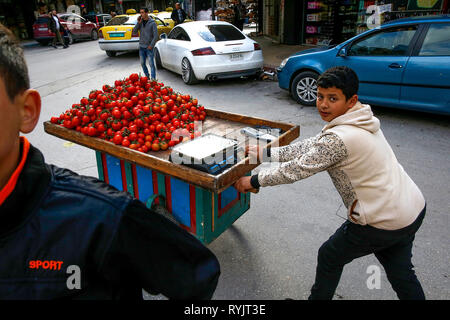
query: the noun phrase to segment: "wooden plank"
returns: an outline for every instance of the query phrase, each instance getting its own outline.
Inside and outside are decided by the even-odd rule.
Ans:
[[[44,130],[50,134],[95,150],[107,153],[120,159],[140,165],[144,167],[156,170],[160,172],[175,176],[187,182],[191,182],[195,178],[195,184],[203,187],[207,189],[214,190],[215,182],[215,177],[207,173],[184,166],[171,163],[167,160],[156,157],[150,154],[144,153],[127,148],[119,147],[112,143],[102,139],[90,137],[74,130],[71,130],[58,125],[53,124],[48,121],[44,123]]]
[[[223,173],[216,176],[186,166],[175,164],[168,161],[171,150],[144,153],[127,148],[117,146],[110,142],[102,139],[86,136],[79,132],[65,128],[48,121],[44,123],[44,130],[48,133],[55,136],[81,145],[95,150],[109,154],[123,160],[166,174],[170,175],[197,186],[216,192],[221,192],[241,177],[253,169],[259,164],[249,164],[249,158],[246,158]],[[262,125],[274,128],[279,128],[285,131],[278,139],[278,144],[281,146],[288,144],[299,136],[299,126],[262,119],[256,118],[209,109],[205,109],[208,116],[204,122],[202,134],[209,133],[214,133],[223,136],[227,133],[227,137],[234,138],[242,142],[241,128],[248,126]]]
[[[283,130],[283,131],[287,131],[291,129],[294,125],[259,118],[251,117],[243,115],[231,113],[224,112],[222,111],[209,109],[205,109],[207,116],[231,121],[240,123],[253,126],[259,125],[262,126],[268,126],[274,128],[279,128]]]

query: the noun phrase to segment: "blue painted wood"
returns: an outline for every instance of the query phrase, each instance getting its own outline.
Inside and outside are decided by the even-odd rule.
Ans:
[[[189,184],[175,178],[171,177],[170,180],[171,193],[172,205],[172,213],[176,220],[188,227],[191,227],[190,216],[190,197]]]
[[[122,176],[120,164],[120,160],[119,159],[114,157],[107,154],[106,155],[106,162],[109,181],[109,184],[115,187],[119,190],[123,191]]]
[[[146,202],[148,198],[154,194],[153,187],[153,185],[152,170],[138,166],[136,164],[137,187],[138,185],[138,197],[142,202]]]

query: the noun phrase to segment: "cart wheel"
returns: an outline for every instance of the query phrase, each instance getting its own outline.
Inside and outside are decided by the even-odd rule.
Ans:
[[[165,200],[164,196],[155,194],[148,198],[148,199],[146,203],[146,207],[169,220],[173,223],[180,227],[180,224],[174,217],[167,209],[164,205],[165,204]],[[155,199],[159,199],[159,204],[154,203]]]

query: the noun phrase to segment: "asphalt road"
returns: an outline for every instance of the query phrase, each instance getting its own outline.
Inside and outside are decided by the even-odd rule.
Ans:
[[[217,239],[208,246],[219,258],[222,273],[214,299],[306,299],[314,280],[318,247],[344,222],[345,211],[342,202],[327,173],[321,173],[302,181],[289,185],[265,188],[251,198],[251,208]],[[449,261],[450,167],[450,118],[382,107],[373,107],[374,113],[381,121],[383,131],[401,164],[421,189],[427,200],[427,215],[421,228],[416,235],[413,251],[413,264],[428,299],[450,299]],[[100,89],[103,84],[113,84],[114,80],[124,78],[133,72],[142,72],[137,53],[126,53],[110,59],[98,47],[96,40],[74,44],[67,49],[35,46],[26,47],[25,51],[32,86],[41,92],[43,104],[40,122],[48,121],[51,116],[60,114],[89,93],[90,89]],[[184,85],[179,75],[164,70],[157,73],[158,79],[181,93],[188,93],[208,108],[297,124],[301,127],[301,139],[317,134],[324,125],[315,108],[298,105],[275,82],[243,79],[229,80],[212,83],[204,82],[191,86]],[[66,167],[80,174],[97,176],[95,156],[93,151],[46,134],[41,123],[27,138],[43,152],[47,162]],[[366,270],[372,265],[382,267],[373,255],[355,260],[346,266],[334,299],[397,299],[382,269],[380,289],[368,289],[367,282],[370,275]],[[161,297],[144,294],[145,299],[163,299]]]

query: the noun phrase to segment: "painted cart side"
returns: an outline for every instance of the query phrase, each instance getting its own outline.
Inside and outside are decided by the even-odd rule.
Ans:
[[[232,185],[220,193],[210,191],[168,175],[137,165],[102,152],[96,151],[96,155],[99,178],[120,190],[128,192],[138,199],[145,203],[155,195],[162,195],[166,203],[161,203],[180,225],[184,229],[191,233],[201,241],[207,244],[213,241],[250,208],[250,193],[238,193]],[[154,199],[158,203],[160,198]]]
[[[44,128],[47,133],[92,149],[96,151],[99,176],[103,180],[121,190],[129,192],[145,203],[150,196],[157,194],[165,197],[165,206],[181,224],[184,228],[193,234],[204,243],[209,243],[216,238],[250,208],[250,193],[241,194],[232,186],[241,176],[250,175],[251,171],[260,164],[251,163],[248,157],[218,175],[214,175],[181,165],[175,164],[169,161],[170,150],[144,153],[127,148],[120,147],[108,141],[83,135],[82,133],[59,126],[48,121],[44,123]],[[207,117],[203,124],[202,134],[211,133],[223,135],[229,131],[239,135],[240,129],[249,126],[264,126],[283,129],[283,134],[269,144],[287,145],[298,137],[300,132],[300,126],[208,109],[206,109]]]

